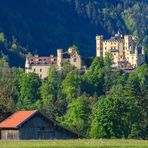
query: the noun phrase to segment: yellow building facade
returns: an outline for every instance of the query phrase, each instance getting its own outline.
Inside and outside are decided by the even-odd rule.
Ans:
[[[145,62],[144,50],[142,49],[138,50],[137,47],[137,38],[134,36],[130,35],[126,35],[122,36],[121,34],[116,34],[115,36],[110,38],[111,39],[105,40],[104,41],[104,37],[101,35],[97,35],[96,38],[96,56],[99,57],[105,57],[107,53],[111,53],[113,61],[112,67],[114,68],[133,69],[137,67],[139,65]]]

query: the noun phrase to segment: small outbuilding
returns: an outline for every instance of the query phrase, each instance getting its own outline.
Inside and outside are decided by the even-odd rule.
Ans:
[[[1,140],[2,139],[7,139],[22,140],[41,139],[71,139],[84,138],[84,136],[77,132],[75,132],[69,129],[64,127],[61,125],[56,121],[46,115],[38,110],[33,110],[31,111],[18,111],[13,114],[9,117],[0,123]]]

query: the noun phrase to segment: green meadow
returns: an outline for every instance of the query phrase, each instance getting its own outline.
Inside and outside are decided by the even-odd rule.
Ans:
[[[48,140],[26,141],[0,141],[0,148],[148,148],[148,141],[140,140],[108,140],[100,139],[98,140]]]

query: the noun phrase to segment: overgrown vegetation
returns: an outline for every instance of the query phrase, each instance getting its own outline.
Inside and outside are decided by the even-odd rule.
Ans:
[[[95,58],[87,72],[84,73],[71,67],[65,63],[64,65],[64,69],[60,71],[56,71],[56,67],[52,67],[49,71],[48,79],[41,80],[37,74],[33,73],[25,74],[22,69],[10,68],[5,60],[1,58],[1,69],[0,73],[1,77],[0,82],[0,116],[4,118],[6,113],[13,112],[17,110],[32,109],[39,109],[44,111],[65,126],[73,130],[78,131],[93,138],[139,138],[148,139],[148,67],[147,63],[138,67],[134,72],[128,73],[118,70],[112,70],[110,58],[109,56],[104,59],[100,58]]]
[[[148,48],[148,35],[147,22],[148,4],[147,0],[116,0],[112,1],[108,0],[104,1],[100,0],[59,0],[33,1],[27,2],[24,0],[1,0],[0,3],[0,88],[0,118],[3,119],[8,115],[16,110],[29,109],[39,109],[45,111],[62,124],[70,128],[93,138],[139,138],[148,139]],[[86,74],[71,67],[66,62],[62,63],[64,67],[62,71],[56,71],[55,67],[51,68],[47,79],[42,80],[34,73],[27,74],[20,68],[15,68],[12,66],[19,66],[23,67],[26,54],[38,54],[43,55],[51,53],[55,53],[55,48],[64,48],[74,44],[78,45],[81,54],[87,56],[95,55],[95,34],[102,34],[107,38],[119,31],[124,34],[132,34],[137,35],[139,39],[138,46],[144,46],[145,50],[146,64],[139,66],[133,73],[128,73],[118,70],[112,70],[109,56],[104,59],[100,58],[95,58]]]

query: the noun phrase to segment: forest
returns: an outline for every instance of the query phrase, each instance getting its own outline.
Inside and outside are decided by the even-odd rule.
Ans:
[[[4,33],[7,39],[9,44],[12,43],[18,44],[17,52],[11,52],[0,49],[0,55],[5,54],[10,60],[9,61],[10,66],[24,67],[24,63],[25,55],[28,53],[43,55],[55,54],[57,48],[63,48],[65,51],[68,46],[75,44],[79,47],[80,52],[82,56],[86,57],[95,55],[95,38],[96,34],[100,34],[105,36],[105,38],[109,38],[119,31],[123,34],[129,34],[136,35],[139,39],[138,46],[146,46],[148,43],[148,20],[147,16],[148,12],[148,0],[104,0],[53,0],[32,0],[28,1],[24,0],[0,0],[0,32]]]
[[[17,110],[23,110],[38,109],[45,112],[64,126],[92,138],[123,138],[148,139],[148,25],[148,20],[147,16],[148,12],[148,0],[105,0],[107,1],[97,0],[33,0],[28,1],[22,0],[1,0],[0,3],[0,120],[2,120]],[[65,51],[68,46],[75,44],[77,45],[81,55],[88,61],[90,57],[95,56],[95,38],[96,34],[103,34],[107,39],[119,31],[124,34],[130,34],[135,35],[139,38],[137,46],[145,48],[145,64],[139,65],[137,69],[130,73],[119,70],[113,70],[111,67],[112,61],[108,55],[106,58],[91,58],[93,59],[87,72],[85,73],[76,69],[65,62],[61,71],[57,71],[54,66],[49,69],[48,78],[43,80],[39,78],[39,76],[34,73],[25,74],[24,69],[25,57],[29,54],[35,54],[44,55],[55,54],[57,48],[63,48]]]
[[[2,120],[9,115],[17,110],[25,110],[38,109],[43,111],[50,115],[51,117],[70,129],[74,130],[93,138],[127,138],[148,139],[148,69],[148,65],[146,64],[140,66],[134,71],[130,73],[127,73],[120,70],[114,70],[110,67],[112,62],[109,56],[105,58],[94,58],[92,63],[87,72],[85,73],[76,69],[65,62],[63,64],[63,68],[61,71],[57,71],[56,67],[54,66],[49,69],[48,79],[41,80],[37,74],[33,73],[25,74],[23,69],[14,67],[10,68],[8,64],[4,58],[0,60],[0,119]]]

